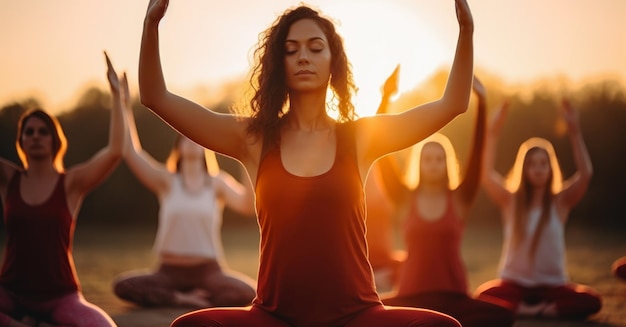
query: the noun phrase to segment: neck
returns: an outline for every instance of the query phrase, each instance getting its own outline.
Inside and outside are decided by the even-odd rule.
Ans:
[[[543,198],[548,190],[544,187],[537,187],[533,189],[532,196],[532,200],[531,198],[532,203],[538,205],[542,203],[543,202]]]
[[[180,162],[179,172],[184,176],[195,177],[201,176],[206,173],[206,171],[200,160],[185,159]]]
[[[314,132],[312,131],[326,130],[332,127],[333,120],[326,114],[326,101],[325,92],[317,91],[313,92],[308,92],[304,93],[300,92],[296,94],[290,93],[289,111],[286,117],[286,128]]]
[[[38,160],[28,159],[28,167],[27,171],[30,176],[41,177],[55,175],[59,173],[53,166],[51,160]]]
[[[448,186],[444,183],[434,183],[420,182],[419,186],[418,187],[420,193],[429,195],[440,194],[444,193],[448,191]]]

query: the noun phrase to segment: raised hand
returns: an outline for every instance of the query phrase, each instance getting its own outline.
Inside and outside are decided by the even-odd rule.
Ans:
[[[579,121],[578,119],[578,115],[575,109],[571,103],[568,99],[564,99],[562,102],[562,115],[565,122],[567,124],[568,130],[572,131],[578,128]]]
[[[391,75],[388,77],[384,84],[382,89],[383,95],[384,96],[390,97],[396,94],[398,91],[399,78],[400,64],[398,64],[395,68]]]
[[[124,71],[120,82],[121,86],[121,99],[124,109],[130,109],[131,107],[131,100],[128,82],[127,75]]]
[[[119,94],[120,90],[120,83],[119,78],[114,68],[108,55],[105,50],[105,52],[104,52],[107,65],[107,76],[111,91],[114,94]]]
[[[169,0],[150,0],[146,14],[145,20],[157,23],[164,17],[169,3]]]
[[[459,22],[459,26],[463,29],[468,29],[473,31],[474,25],[473,18],[469,6],[466,0],[455,0],[456,13],[458,22]]]

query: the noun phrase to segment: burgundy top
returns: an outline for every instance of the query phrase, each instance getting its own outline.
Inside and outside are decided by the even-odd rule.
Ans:
[[[6,289],[33,299],[48,299],[74,292],[80,289],[74,266],[71,250],[75,221],[68,209],[64,184],[65,175],[61,174],[50,197],[44,203],[32,206],[25,203],[21,196],[20,185],[21,173],[17,172],[12,176],[7,189],[6,200],[4,204],[4,221],[7,236],[5,249],[4,260],[0,274],[0,285]]]
[[[257,294],[254,305],[279,317],[292,325],[303,326],[343,326],[356,312],[382,304],[375,290],[372,270],[367,258],[367,248],[365,236],[365,211],[363,187],[356,160],[352,123],[337,124],[336,133],[337,143],[334,163],[330,170],[318,176],[300,177],[289,173],[282,164],[279,147],[270,148],[260,162],[256,188],[256,204],[261,235],[260,254]]]
[[[447,207],[442,217],[432,221],[425,220],[420,216],[416,200],[410,201],[410,208],[405,223],[405,238],[407,253],[407,258],[402,268],[398,290],[398,296],[406,296],[428,292],[450,292],[467,293],[467,280],[465,266],[461,257],[461,244],[464,224],[455,211],[452,199],[451,192],[448,192]],[[417,197],[412,194],[413,200]]]

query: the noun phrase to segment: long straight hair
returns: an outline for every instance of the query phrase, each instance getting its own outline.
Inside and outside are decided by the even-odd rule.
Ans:
[[[168,170],[173,173],[178,173],[180,169],[182,158],[180,154],[180,145],[181,141],[186,137],[184,135],[178,134],[175,140],[174,145],[171,150],[167,158],[165,163]],[[205,148],[204,151],[204,159],[203,161],[205,169],[210,176],[216,176],[219,172],[219,166],[214,152]]]
[[[513,246],[518,246],[521,241],[527,237],[527,228],[530,203],[533,197],[534,188],[530,184],[525,173],[527,169],[528,159],[532,153],[541,152],[546,154],[550,163],[550,172],[545,192],[542,199],[540,220],[532,237],[531,246],[529,256],[534,257],[537,249],[539,238],[548,222],[550,217],[550,213],[554,200],[554,196],[561,191],[563,181],[562,174],[554,148],[550,142],[542,138],[535,137],[527,140],[521,145],[518,151],[514,165],[507,178],[507,189],[513,193],[515,198],[514,218],[512,236],[512,242]]]
[[[446,177],[447,185],[450,190],[453,190],[457,188],[460,182],[460,171],[457,156],[453,146],[449,139],[444,135],[440,133],[436,133],[413,146],[411,149],[406,171],[405,182],[408,187],[413,190],[418,189],[421,177],[421,170],[420,165],[422,152],[425,145],[430,143],[434,143],[440,145],[444,152],[446,160]]]

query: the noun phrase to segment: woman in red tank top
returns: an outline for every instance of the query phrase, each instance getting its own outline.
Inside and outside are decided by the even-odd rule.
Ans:
[[[125,77],[120,81],[107,55],[108,78],[113,98],[108,145],[87,161],[65,170],[63,164],[67,143],[60,125],[56,119],[40,109],[29,111],[22,116],[19,122],[16,147],[24,168],[0,158],[0,192],[5,212],[4,218],[7,236],[4,259],[0,276],[0,326],[26,326],[41,325],[98,327],[115,326],[111,318],[100,308],[86,301],[83,297],[75,270],[72,254],[72,241],[76,218],[84,196],[104,180],[121,160],[124,133],[121,109],[120,83],[125,82]]]
[[[460,184],[455,152],[451,144],[445,136],[438,134],[412,149],[412,155],[407,167],[409,179],[417,179],[417,186],[413,187],[407,185],[415,182],[405,183],[399,175],[391,156],[384,157],[380,162],[383,178],[391,199],[395,199],[395,205],[402,210],[404,218],[404,230],[407,257],[402,266],[398,283],[394,291],[382,297],[385,304],[428,308],[449,314],[459,320],[462,325],[467,327],[490,326],[510,326],[514,323],[512,311],[501,306],[471,298],[468,294],[467,275],[461,253],[461,243],[467,217],[480,185],[481,160],[485,131],[486,94],[482,83],[475,77],[473,86],[477,99],[477,114],[472,146],[465,176]]]
[[[365,203],[363,183],[373,162],[383,155],[411,146],[439,129],[467,109],[471,89],[473,66],[473,21],[466,0],[455,0],[457,17],[460,27],[457,49],[448,84],[441,99],[400,113],[356,119],[351,97],[355,90],[350,67],[342,42],[332,22],[307,6],[300,6],[286,11],[262,34],[256,51],[252,79],[254,92],[248,111],[235,114],[217,113],[171,93],[166,87],[159,56],[159,24],[168,6],[167,0],[151,0],[145,17],[139,65],[139,83],[142,103],[182,133],[199,144],[240,161],[244,165],[255,188],[257,212],[261,236],[257,295],[252,306],[245,308],[214,308],[192,312],[176,319],[171,326],[361,326],[460,326],[456,320],[446,315],[429,310],[383,306],[376,292],[365,239]],[[335,111],[338,118],[331,118],[327,110]],[[328,90],[333,92],[332,100],[327,99]]]

